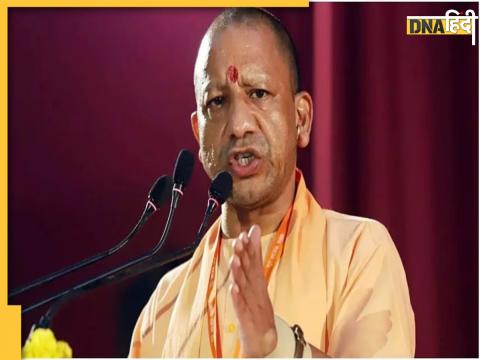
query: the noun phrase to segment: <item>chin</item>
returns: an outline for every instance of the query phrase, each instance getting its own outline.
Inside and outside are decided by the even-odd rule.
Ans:
[[[231,204],[237,207],[248,208],[254,208],[260,206],[263,202],[268,202],[268,198],[271,194],[268,184],[264,181],[257,181],[257,179],[247,179],[243,180],[240,180],[240,183],[236,182],[234,184],[232,195],[229,201]]]

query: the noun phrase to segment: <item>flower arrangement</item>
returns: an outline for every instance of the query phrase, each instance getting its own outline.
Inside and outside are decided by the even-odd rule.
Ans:
[[[55,336],[52,330],[48,328],[37,328],[32,330],[22,350],[22,358],[72,358],[72,350],[68,343],[64,341],[58,341]]]

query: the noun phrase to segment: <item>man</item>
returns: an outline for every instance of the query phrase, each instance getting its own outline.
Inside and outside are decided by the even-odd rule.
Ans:
[[[404,270],[394,245],[385,228],[376,221],[349,216],[321,209],[306,187],[300,171],[296,169],[296,149],[308,146],[313,115],[312,99],[308,93],[298,89],[298,66],[293,45],[288,34],[278,20],[265,11],[257,9],[228,9],[215,19],[201,42],[195,67],[194,79],[197,108],[191,118],[193,132],[200,146],[199,157],[207,174],[212,178],[220,171],[227,170],[232,174],[234,181],[232,197],[222,206],[222,215],[209,230],[191,259],[164,276],[139,317],[133,333],[130,357],[242,357],[414,356],[414,322]]]

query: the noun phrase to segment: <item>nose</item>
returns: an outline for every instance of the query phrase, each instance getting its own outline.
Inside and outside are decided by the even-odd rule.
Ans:
[[[247,134],[256,132],[257,126],[257,121],[254,115],[245,100],[237,97],[238,98],[233,99],[230,105],[230,109],[228,127],[228,132],[230,137],[236,139],[240,139],[244,138]]]

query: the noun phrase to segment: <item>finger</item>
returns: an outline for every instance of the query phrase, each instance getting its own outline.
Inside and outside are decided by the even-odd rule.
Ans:
[[[234,281],[230,286],[230,291],[235,309],[241,314],[248,310],[246,303],[241,293],[238,285]]]
[[[249,271],[252,281],[249,280],[238,256],[237,255],[233,255],[230,261],[230,267],[231,269],[233,282],[237,284],[241,294],[245,302],[247,307],[253,312],[255,312],[259,301],[258,294],[261,293],[265,293],[261,290],[263,285],[264,288],[265,286],[262,267],[257,270],[258,274],[254,273],[253,268]],[[258,283],[259,281],[263,281],[263,283]]]
[[[246,250],[248,254],[251,258],[254,258],[255,256],[255,250],[253,246],[252,247],[252,243],[250,240],[250,230],[248,234],[245,233],[243,237],[241,235],[241,239],[242,239]]]
[[[233,280],[239,287],[242,292],[246,290],[248,288],[247,284],[247,280],[244,272],[239,258],[237,255],[233,255],[230,261],[230,267],[233,279]]]
[[[239,256],[247,281],[250,285],[249,287],[251,291],[255,291],[254,289],[263,285],[254,283],[260,280],[263,280],[263,263],[256,258],[258,257],[257,253],[253,247],[252,242],[248,240],[248,235],[244,232],[242,232],[239,237],[239,238],[235,240],[234,247],[235,254]],[[252,247],[251,253],[252,255],[249,254],[248,247]]]
[[[245,239],[247,239],[247,237],[246,233],[241,233],[238,239],[235,240],[234,245],[234,252],[239,258],[241,262],[242,267],[246,275],[248,281],[250,276],[249,276],[251,261],[247,251],[245,243]]]
[[[246,244],[244,239],[248,236],[247,235],[245,232],[242,232],[237,239],[234,240],[233,245],[233,249],[235,253],[236,254],[240,256],[242,252],[247,252],[247,245],[249,244]]]
[[[245,233],[241,233],[239,237],[233,241],[233,249],[235,254],[239,256],[244,252],[246,252],[245,246],[243,241],[242,240],[242,234],[246,234]]]
[[[242,294],[238,285],[234,281],[230,286],[230,292],[232,297],[232,301],[235,313],[239,323],[240,327],[248,331],[247,329],[251,328],[252,324],[252,316],[245,300]]]
[[[260,227],[257,225],[253,225],[249,231],[249,246],[253,248],[254,255],[251,259],[251,262],[255,264],[251,267],[258,267],[259,270],[247,275],[249,281],[254,289],[255,293],[263,292],[267,292],[267,284],[265,283],[265,279],[263,269],[263,259],[261,243],[261,236]]]
[[[248,235],[249,241],[249,245],[252,249],[255,260],[259,262],[259,263],[263,265],[262,253],[261,248],[261,234],[260,227],[257,225],[253,225],[250,229]]]
[[[242,241],[243,251],[236,252],[240,259],[246,275],[248,281],[253,280],[257,277],[258,273],[263,272],[263,264],[256,259],[257,255],[255,250],[250,241],[246,232],[242,232],[239,237],[237,241]]]

